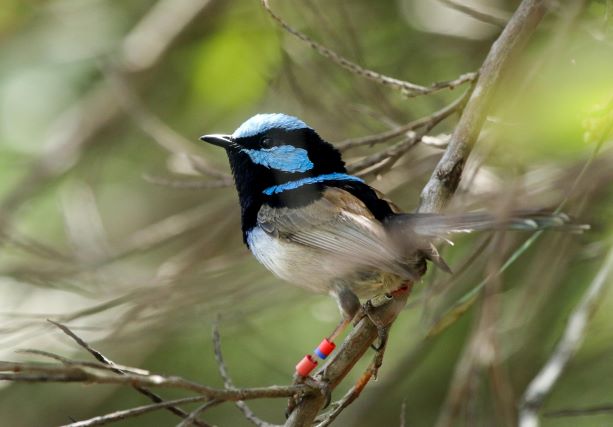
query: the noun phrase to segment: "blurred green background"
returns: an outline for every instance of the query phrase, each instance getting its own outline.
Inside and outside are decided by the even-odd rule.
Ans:
[[[313,295],[277,280],[252,258],[241,242],[237,197],[220,172],[229,172],[224,153],[197,141],[203,133],[229,133],[255,112],[283,112],[299,116],[331,142],[385,131],[440,109],[463,93],[467,86],[413,99],[348,73],[280,29],[256,0],[2,0],[0,19],[0,359],[34,360],[14,350],[33,347],[80,359],[89,357],[44,319],[61,320],[117,363],[178,375],[210,385],[222,386],[212,352],[211,323],[219,315],[226,363],[237,387],[290,383],[294,364],[334,327],[339,317],[335,304],[328,296]],[[613,239],[613,154],[610,131],[613,118],[613,5],[611,1],[558,1],[507,75],[450,210],[557,207],[566,198],[564,211],[593,227],[586,234],[545,233],[501,276],[492,321],[494,360],[474,372],[453,425],[513,425],[520,396],[558,342],[567,318],[600,267]],[[481,297],[463,313],[444,314],[516,251],[532,234],[508,232],[496,247],[484,236],[462,236],[442,251],[456,276],[430,271],[395,325],[380,378],[336,422],[344,426],[398,425],[403,403],[408,426],[434,426],[454,382],[454,370],[483,313]],[[500,30],[433,0],[309,0],[271,3],[274,9],[301,31],[368,68],[425,85],[477,70]],[[0,424],[8,426],[51,426],[148,403],[132,390],[108,386],[0,383]],[[601,300],[582,347],[546,401],[543,411],[613,403],[610,380],[613,376],[613,294],[607,293]],[[389,169],[366,177],[407,211],[417,208],[420,192],[442,151],[418,144]],[[543,417],[543,425],[552,427],[613,425],[613,413],[575,418]],[[225,403],[202,417],[219,426],[250,425],[233,405]],[[255,413],[271,422],[282,423],[285,400],[251,401]],[[178,424],[179,419],[163,411],[116,424],[120,426],[162,426]],[[500,0],[467,2],[506,20],[519,2]],[[383,145],[344,152],[348,164],[387,147]],[[365,359],[334,394],[339,398],[367,364]],[[455,115],[432,131],[435,136],[453,131]],[[432,334],[441,317],[450,326]],[[164,398],[185,395],[160,389]],[[598,155],[587,164],[600,143]]]

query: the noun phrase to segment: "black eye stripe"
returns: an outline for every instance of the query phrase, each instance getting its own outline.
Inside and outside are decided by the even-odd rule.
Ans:
[[[260,142],[261,146],[265,148],[269,148],[273,146],[274,144],[272,138],[268,137],[263,137]]]

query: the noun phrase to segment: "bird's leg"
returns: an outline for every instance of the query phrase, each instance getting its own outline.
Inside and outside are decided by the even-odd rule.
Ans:
[[[389,303],[393,300],[393,296],[390,294],[384,294],[367,301],[362,307],[359,318],[368,317],[370,321],[374,324],[377,329],[378,343],[370,345],[376,353],[375,358],[373,361],[374,375],[376,378],[376,373],[382,362],[389,334],[390,326],[389,322],[385,321],[377,316],[375,310],[380,307]]]
[[[331,294],[334,296],[341,313],[342,319],[332,333],[328,338],[331,342],[332,341],[342,334],[360,312],[361,306],[359,299],[348,287],[340,287]]]
[[[313,353],[322,360],[325,360],[329,354],[331,354],[335,347],[334,340],[343,333],[360,311],[361,307],[358,297],[349,289],[344,286],[337,286],[331,293],[336,300],[342,316],[342,319],[329,336],[322,341]],[[326,399],[326,407],[331,400],[331,390],[328,383],[325,379],[325,367],[318,374],[316,379],[309,374],[317,367],[317,362],[314,357],[309,354],[304,357],[296,366],[296,372],[294,375],[294,384],[306,384],[319,389]],[[288,415],[292,412],[299,400],[296,396],[289,399],[286,415]]]
[[[333,342],[336,338],[342,334],[351,323],[353,318],[345,318],[344,316],[332,332],[327,338],[330,342]]]

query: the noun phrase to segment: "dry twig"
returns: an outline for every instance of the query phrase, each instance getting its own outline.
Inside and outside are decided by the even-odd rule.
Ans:
[[[80,346],[93,356],[96,359],[103,364],[107,366],[114,372],[121,375],[128,373],[143,374],[142,370],[136,371],[130,368],[121,367],[105,356],[100,351],[96,350],[66,326],[58,322],[47,320],[71,338]],[[165,402],[162,397],[148,389],[137,385],[133,385],[134,389],[159,405]],[[167,405],[163,408],[176,415],[185,419],[189,414],[174,405]],[[61,362],[68,365],[74,365],[74,363],[62,357]],[[194,424],[203,427],[207,424],[198,420],[194,420]]]
[[[305,34],[293,28],[271,9],[269,4],[269,0],[261,0],[262,4],[272,18],[284,29],[289,33],[308,44],[314,50],[324,57],[330,60],[336,64],[354,74],[401,91],[405,96],[417,96],[430,94],[445,89],[454,89],[458,86],[476,79],[478,73],[466,73],[451,81],[441,82],[435,83],[430,86],[423,86],[384,75],[380,73],[364,68],[317,42],[313,40]]]
[[[359,175],[371,174],[379,172],[383,167],[388,168],[392,166],[401,156],[421,141],[425,134],[452,114],[461,109],[469,93],[468,92],[444,108],[436,112],[413,123],[419,122],[422,129],[417,133],[415,132],[408,134],[406,138],[382,151],[368,156],[356,162],[349,164],[347,168],[349,172]]]
[[[213,340],[215,357],[217,362],[219,372],[224,382],[224,386],[229,389],[236,389],[229,375],[223,357],[221,349],[221,337],[219,333],[217,320],[213,325],[213,334],[212,338]],[[241,401],[236,401],[235,404],[241,411],[247,420],[248,420],[258,427],[278,427],[274,425],[258,418],[245,402]]]
[[[130,373],[119,374],[109,372],[103,368],[98,369],[81,365],[66,366],[13,362],[2,362],[0,364],[0,380],[19,382],[69,382],[99,384],[113,384],[129,386],[160,387],[191,391],[211,399],[217,399],[225,401],[232,401],[268,398],[289,397],[296,394],[309,396],[312,392],[311,387],[303,385],[256,387],[230,390],[224,389],[219,389],[200,384],[177,376],[165,376],[156,374],[144,375],[138,375]]]
[[[336,144],[336,148],[343,152],[350,149],[366,145],[371,146],[379,143],[384,142],[403,135],[408,135],[417,129],[426,128],[426,132],[430,130],[437,124],[455,112],[461,109],[468,97],[469,92],[467,92],[452,103],[429,115],[412,121],[402,126],[382,133],[344,140]]]
[[[106,82],[102,81],[97,83],[61,116],[52,127],[46,146],[53,147],[38,157],[18,184],[0,200],[0,232],[8,228],[11,216],[44,185],[61,176],[73,167],[83,151],[93,141],[95,136],[110,124],[121,111],[121,107]],[[212,0],[159,0],[128,34],[119,47],[121,59],[113,71],[120,75],[141,72],[156,65],[179,35]]]
[[[165,409],[176,408],[177,405],[197,402],[208,399],[203,396],[191,396],[193,397],[182,398],[145,405],[124,410],[117,411],[104,415],[90,418],[90,419],[79,421],[64,425],[63,427],[89,427],[107,424],[129,418],[135,417],[154,411],[161,409]],[[209,426],[208,424],[200,422],[198,425],[205,426]]]
[[[473,18],[486,23],[500,27],[505,27],[509,17],[505,13],[499,12],[491,12],[477,9],[470,5],[465,4],[463,1],[453,0],[438,0],[449,7],[465,14]]]

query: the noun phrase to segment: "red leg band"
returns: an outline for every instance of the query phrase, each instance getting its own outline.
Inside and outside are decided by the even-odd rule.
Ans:
[[[314,352],[322,359],[324,359],[332,353],[336,346],[334,343],[326,338],[324,338]]]
[[[311,355],[306,355],[296,366],[296,370],[297,374],[303,377],[307,377],[312,370],[317,366],[317,361],[315,361]]]

